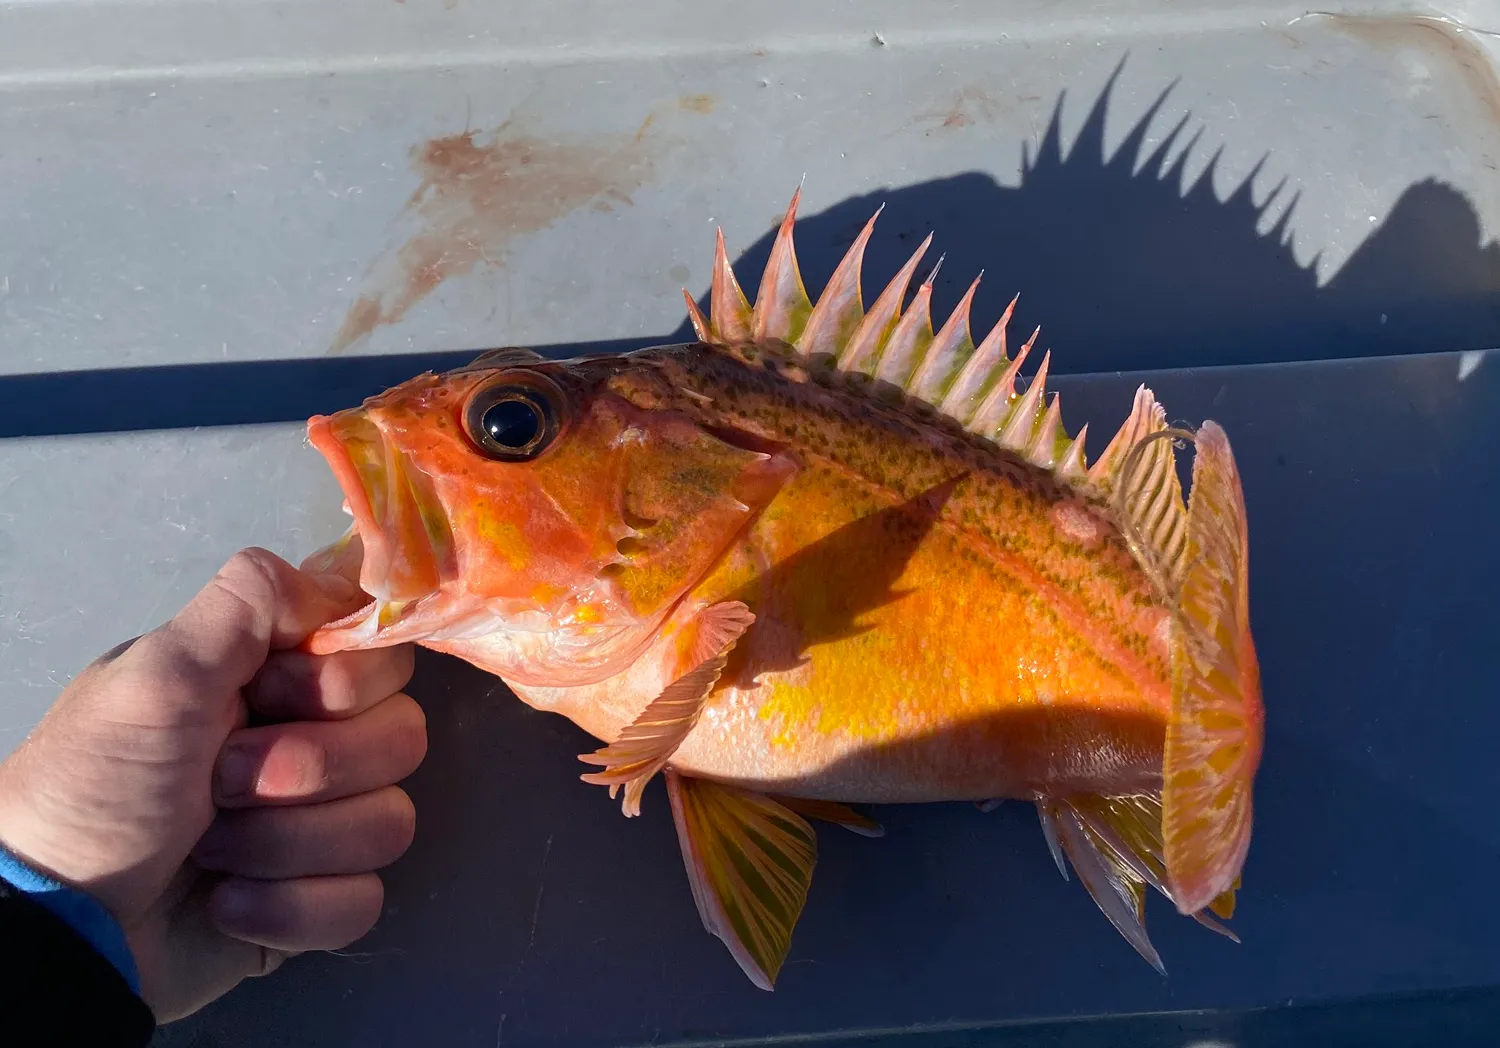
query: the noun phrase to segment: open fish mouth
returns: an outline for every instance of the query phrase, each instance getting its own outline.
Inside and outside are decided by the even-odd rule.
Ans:
[[[308,439],[328,463],[344,495],[354,524],[347,535],[307,559],[303,566],[314,571],[333,571],[355,580],[373,602],[350,619],[366,618],[387,620],[371,624],[377,629],[415,602],[438,592],[453,558],[453,544],[445,513],[427,479],[385,435],[376,421],[365,409],[351,409],[328,416],[315,416],[308,422]]]

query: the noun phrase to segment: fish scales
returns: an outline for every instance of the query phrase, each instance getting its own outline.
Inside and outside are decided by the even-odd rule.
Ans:
[[[648,785],[661,778],[699,915],[755,986],[771,990],[786,959],[817,859],[816,821],[878,837],[880,825],[849,804],[1015,799],[1034,804],[1046,844],[1065,876],[1070,866],[1112,926],[1156,969],[1166,971],[1144,928],[1148,890],[1216,932],[1233,912],[1251,836],[1252,791],[1264,734],[1258,664],[1249,624],[1247,511],[1227,435],[1210,420],[1194,431],[1169,428],[1154,395],[1141,386],[1120,429],[1092,465],[1044,389],[1051,353],[1018,385],[1038,332],[1009,355],[1006,329],[1014,304],[976,346],[967,326],[977,279],[936,333],[930,321],[931,273],[901,309],[928,238],[865,312],[859,290],[868,223],[815,303],[803,290],[792,239],[799,189],[779,229],[753,307],[740,290],[719,232],[707,318],[684,293],[698,341],[617,356],[548,361],[519,347],[489,351],[446,375],[420,375],[354,408],[309,420],[309,439],[330,463],[354,523],[303,566],[356,580],[371,599],[365,608],[314,633],[304,647],[320,653],[410,642],[460,657],[504,679],[523,702],[567,717],[604,745],[579,757],[629,816],[640,814]],[[1185,500],[1174,463],[1177,444],[1194,446],[1191,495]]]
[[[953,427],[845,389],[840,375],[826,383],[789,379],[785,367],[765,368],[766,350],[747,357],[689,346],[640,354],[642,365],[611,384],[632,402],[656,406],[680,390],[678,409],[795,449],[803,469],[753,525],[739,561],[715,570],[691,595],[703,603],[742,598],[759,619],[720,686],[719,703],[743,705],[747,693],[762,692],[758,713],[762,724],[711,719],[686,738],[673,763],[682,769],[747,785],[774,781],[781,792],[833,799],[885,802],[1023,795],[1045,788],[1093,790],[1124,775],[1143,789],[1159,783],[1159,754],[1170,692],[1168,654],[1159,636],[1167,613],[1101,505],[1050,473]],[[882,572],[878,561],[898,559],[889,589],[909,593],[846,616],[868,637],[903,636],[869,674],[867,652],[856,644],[814,644],[810,670],[767,670],[752,654],[770,616],[781,630],[818,629],[810,610],[820,596]],[[743,584],[746,552],[775,562],[828,541],[829,535],[883,512],[879,528],[852,549],[840,549],[770,593]],[[744,731],[764,731],[773,742],[749,768],[741,758]],[[932,735],[903,756],[871,754],[870,744],[895,743],[921,731]],[[1075,710],[1074,745],[1047,744],[1068,708]],[[933,521],[923,521],[923,508],[890,514],[943,488]],[[1029,706],[1050,710],[1042,722],[1018,714]],[[823,738],[792,742],[793,732],[805,730]],[[914,690],[928,694],[923,704],[902,701]],[[1024,662],[1038,668],[1028,677],[1012,667]],[[1074,755],[1087,753],[1092,767],[1080,767]],[[794,605],[778,616],[779,601]]]

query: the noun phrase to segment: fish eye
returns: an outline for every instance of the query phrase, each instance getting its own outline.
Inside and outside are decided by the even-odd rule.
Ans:
[[[480,389],[471,399],[465,411],[464,422],[469,438],[485,456],[502,461],[525,461],[539,456],[556,436],[559,429],[555,395],[533,383],[512,381],[499,382]]]

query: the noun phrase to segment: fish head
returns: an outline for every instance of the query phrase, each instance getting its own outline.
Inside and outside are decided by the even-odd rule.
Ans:
[[[308,421],[309,442],[325,457],[344,493],[353,524],[343,538],[308,558],[305,570],[339,572],[356,581],[372,601],[358,613],[320,629],[305,646],[321,652],[415,641],[461,653],[479,643],[486,667],[518,683],[579,684],[613,675],[642,650],[677,602],[702,577],[796,468],[787,457],[713,430],[643,356],[619,356],[550,362],[524,351],[495,351],[454,372],[420,375],[355,407]]]

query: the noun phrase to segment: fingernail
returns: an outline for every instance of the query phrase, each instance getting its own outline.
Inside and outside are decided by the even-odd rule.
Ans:
[[[217,774],[219,795],[222,799],[233,800],[245,797],[253,791],[258,774],[259,761],[253,753],[236,746],[230,746],[221,754]]]

